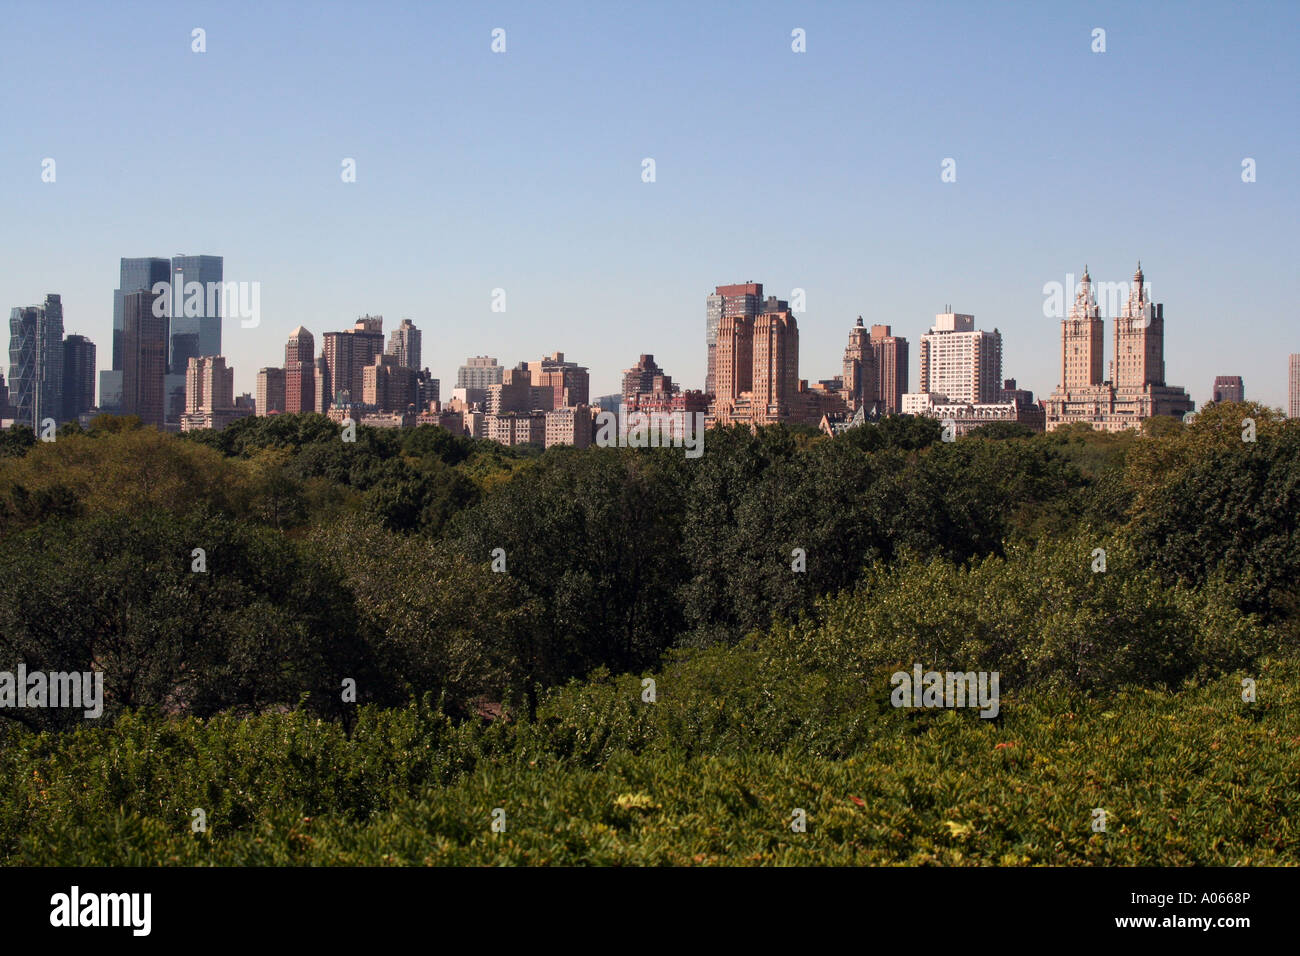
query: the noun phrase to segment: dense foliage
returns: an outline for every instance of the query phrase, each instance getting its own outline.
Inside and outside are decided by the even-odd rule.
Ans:
[[[98,723],[65,711],[0,709],[0,772],[17,784],[0,805],[0,855],[11,861],[98,862],[1300,862],[1294,816],[1300,624],[1300,424],[1253,404],[1209,406],[1189,425],[1162,421],[1142,434],[1105,435],[1078,426],[1043,435],[990,426],[949,444],[928,419],[889,418],[834,439],[784,427],[710,429],[698,460],[677,449],[512,449],[435,429],[359,429],[352,444],[322,415],[245,419],[220,432],[171,436],[107,415],[48,444],[19,428],[0,434],[0,670],[103,671],[108,706]],[[888,674],[912,667],[1001,672],[1001,716],[891,708]],[[1120,821],[1103,836],[1088,830],[1088,809],[1112,804]],[[488,831],[488,810],[504,806],[513,822],[504,835]],[[190,809],[206,808],[211,833],[191,834]],[[790,807],[808,810],[808,834],[789,831]],[[1241,702],[1241,677],[1258,680],[1259,701]],[[640,679],[654,677],[660,698],[643,702]]]

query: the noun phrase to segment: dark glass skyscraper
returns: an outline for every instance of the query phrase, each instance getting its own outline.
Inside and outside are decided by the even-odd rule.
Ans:
[[[170,367],[173,372],[184,372],[191,357],[216,356],[221,354],[222,340],[221,318],[224,306],[222,299],[223,257],[206,255],[191,256],[179,255],[171,259],[171,290]]]
[[[81,335],[68,335],[63,341],[63,405],[61,422],[76,421],[80,415],[89,411],[95,404],[95,380],[96,348],[93,342]]]
[[[143,423],[160,428],[164,426],[164,386],[166,371],[167,344],[166,339],[167,320],[165,315],[155,315],[154,302],[157,297],[151,292],[135,292],[123,296],[124,324],[122,343],[124,364],[122,394],[120,406],[122,414],[138,415]]]
[[[171,282],[171,262],[164,258],[147,257],[143,258],[121,258],[120,263],[120,278],[119,287],[114,294],[113,338],[112,349],[112,370],[123,370],[122,336],[123,325],[123,296],[134,292],[151,291],[157,282]]]

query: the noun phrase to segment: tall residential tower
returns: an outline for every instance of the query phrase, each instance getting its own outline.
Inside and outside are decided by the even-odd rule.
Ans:
[[[755,319],[763,306],[763,283],[748,283],[717,286],[714,293],[708,296],[706,302],[706,328],[707,366],[705,388],[706,393],[715,393],[718,385],[716,370],[716,348],[723,318]]]
[[[1193,410],[1194,404],[1183,388],[1165,384],[1163,304],[1152,303],[1140,262],[1130,285],[1127,300],[1114,324],[1114,354],[1109,364],[1110,376],[1106,381],[1101,378],[1103,328],[1087,268],[1077,289],[1071,314],[1061,322],[1061,382],[1046,402],[1046,429],[1050,431],[1065,424],[1083,421],[1100,430],[1115,431],[1138,427],[1144,419],[1159,416],[1182,416]]]

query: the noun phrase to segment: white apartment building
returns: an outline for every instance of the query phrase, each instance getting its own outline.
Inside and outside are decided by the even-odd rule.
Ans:
[[[1000,332],[996,329],[991,332],[974,330],[974,315],[947,312],[936,315],[935,325],[920,338],[920,379],[917,393],[938,396],[953,404],[982,404],[999,402],[1002,383],[1002,345]],[[908,406],[908,395],[903,398],[905,414]]]

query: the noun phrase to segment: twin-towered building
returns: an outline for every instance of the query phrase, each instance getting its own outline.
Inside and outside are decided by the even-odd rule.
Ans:
[[[1086,266],[1069,314],[1061,323],[1061,382],[1046,402],[1046,428],[1050,431],[1065,424],[1084,421],[1099,430],[1118,431],[1137,427],[1145,419],[1162,416],[1182,417],[1193,410],[1195,405],[1182,387],[1165,384],[1163,304],[1152,302],[1139,264],[1120,315],[1115,318],[1113,355],[1109,365],[1109,375],[1104,375],[1104,325]]]
[[[1129,428],[1154,415],[1182,416],[1194,407],[1183,388],[1165,384],[1163,306],[1152,302],[1140,265],[1121,313],[1115,319],[1113,356],[1106,363],[1104,324],[1086,268],[1069,314],[1061,323],[1060,383],[1049,399],[1038,404],[1011,379],[1002,379],[1002,334],[975,329],[974,315],[947,310],[920,339],[918,392],[908,391],[909,342],[885,325],[864,325],[861,316],[850,330],[839,375],[811,385],[799,377],[799,329],[788,301],[764,294],[762,282],[718,286],[706,299],[707,372],[704,392],[684,391],[646,355],[624,374],[622,407],[662,414],[707,411],[711,423],[848,422],[898,412],[956,419],[959,431],[991,420],[1019,421],[1041,429],[1079,421],[1110,431]],[[153,290],[157,283],[220,285],[222,260],[212,255],[121,260],[121,282],[114,298],[113,370],[100,376],[100,409],[134,414],[156,427],[199,427],[242,405],[226,394],[229,374],[220,353],[220,309],[201,303],[199,314],[176,314],[174,300]],[[314,335],[300,325],[287,339],[284,367],[258,371],[257,413],[381,414],[445,418],[437,382],[421,367],[421,333],[408,318],[392,331],[385,351],[382,317],[366,315],[344,331],[324,333],[318,355]],[[585,431],[582,415],[541,417],[560,410],[590,409],[588,370],[556,353],[508,370],[487,356],[471,357],[459,371],[453,409],[470,434],[500,433],[510,443]],[[43,306],[12,311],[9,379],[7,411],[25,422],[38,412],[67,420],[94,406],[94,345],[80,335],[63,339],[60,297],[51,295]],[[1214,401],[1241,401],[1245,394],[1239,376],[1221,376],[1214,382]],[[1295,406],[1300,367],[1292,358],[1291,397]]]
[[[1154,416],[1183,416],[1195,407],[1184,388],[1165,384],[1163,304],[1153,303],[1139,264],[1121,314],[1115,318],[1113,357],[1106,364],[1104,324],[1086,268],[1069,314],[1061,323],[1060,383],[1049,399],[1035,403],[1032,393],[1003,376],[1001,332],[976,329],[973,315],[948,310],[937,315],[933,326],[920,338],[918,391],[908,392],[908,342],[892,334],[889,326],[874,325],[868,330],[859,316],[843,355],[842,375],[810,387],[798,377],[799,329],[786,301],[764,295],[761,282],[718,286],[706,302],[707,378],[711,422],[761,424],[822,420],[823,429],[834,432],[865,419],[891,413],[919,414],[952,421],[956,434],[996,421],[1019,423],[1039,431],[1078,421],[1109,432],[1131,428]],[[1215,401],[1241,400],[1243,392],[1239,377],[1223,377],[1215,383]]]

